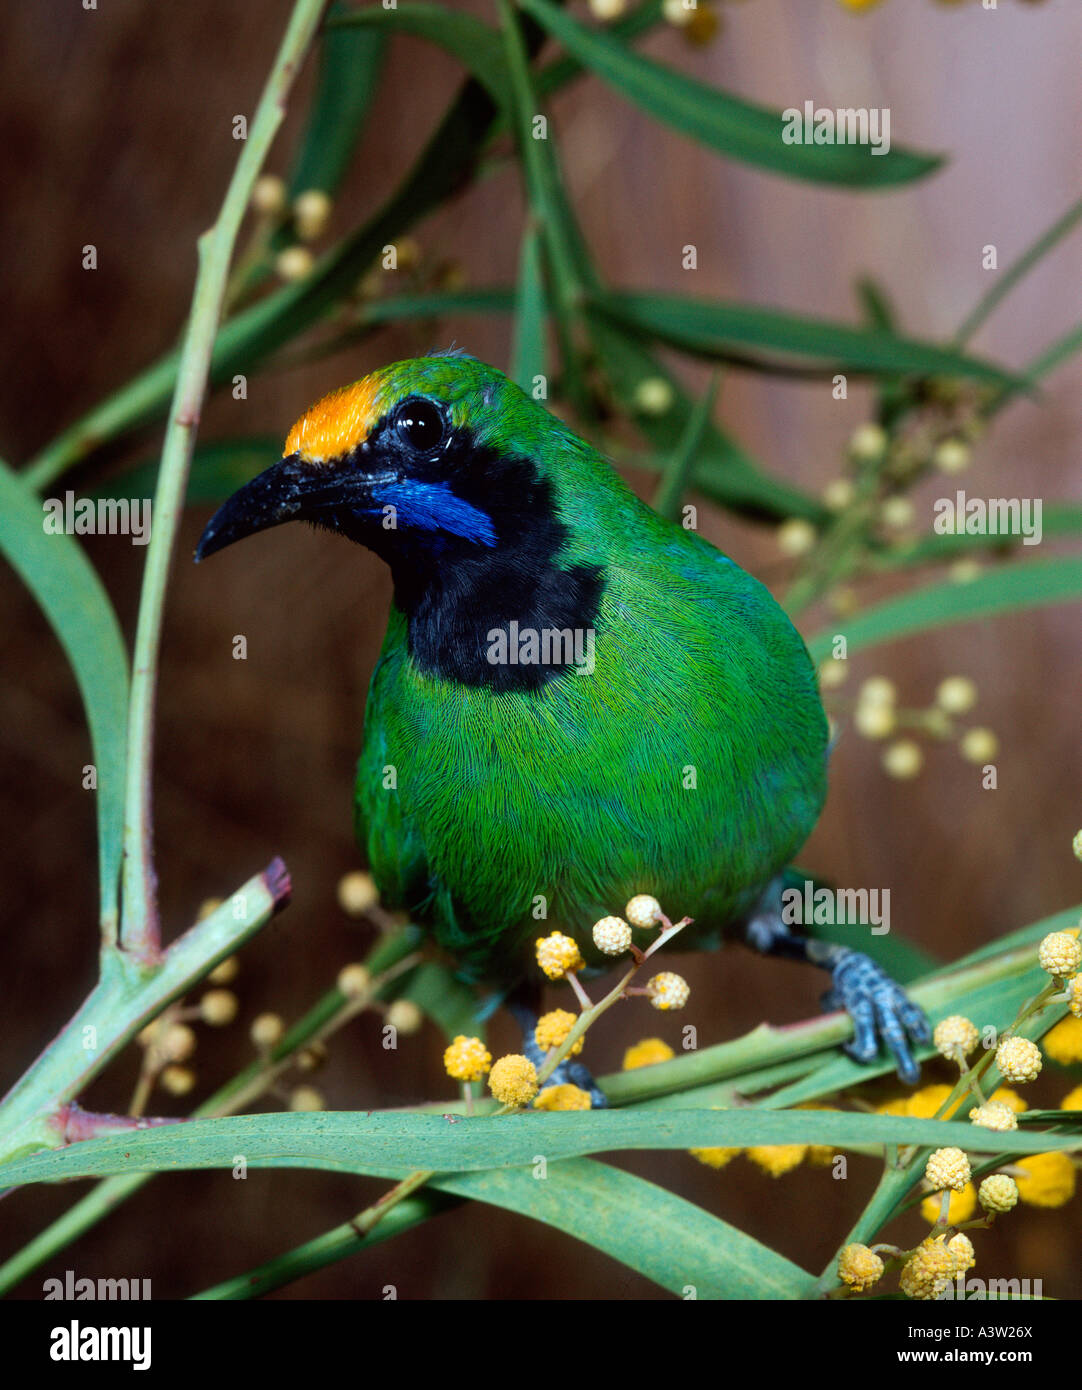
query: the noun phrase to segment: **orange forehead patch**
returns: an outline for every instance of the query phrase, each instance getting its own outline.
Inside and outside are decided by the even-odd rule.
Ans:
[[[343,455],[364,441],[379,418],[379,375],[374,373],[357,382],[329,394],[312,406],[292,427],[285,444],[285,455],[298,454],[308,462],[321,463]]]

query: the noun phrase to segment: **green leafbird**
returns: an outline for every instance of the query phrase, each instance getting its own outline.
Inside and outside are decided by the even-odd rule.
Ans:
[[[212,518],[198,545],[198,560],[243,537],[290,520],[306,520],[371,548],[392,568],[394,598],[382,651],[371,680],[355,796],[357,834],[385,900],[426,926],[467,972],[504,990],[527,1030],[539,995],[532,940],[555,926],[576,938],[587,961],[598,962],[590,927],[643,892],[693,917],[680,949],[739,936],[761,951],[808,960],[833,973],[826,1005],[849,1009],[855,1028],[850,1054],[869,1061],[884,1039],[906,1081],[918,1076],[908,1040],[928,1040],[925,1016],[866,954],[805,937],[785,918],[782,874],[819,817],[826,791],[828,730],[810,657],[789,619],[764,587],[695,532],[663,519],[639,500],[602,456],[493,367],[454,352],[392,364],[320,400],[292,427],[283,458],[233,495]]]

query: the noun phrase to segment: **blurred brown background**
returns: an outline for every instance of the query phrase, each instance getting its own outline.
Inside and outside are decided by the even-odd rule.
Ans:
[[[726,21],[715,44],[697,51],[671,30],[650,40],[646,51],[761,103],[890,106],[893,141],[950,155],[945,171],[901,192],[855,195],[779,180],[712,157],[586,80],[555,105],[555,129],[584,227],[611,282],[737,298],[854,320],[853,280],[871,272],[891,290],[909,332],[945,338],[989,284],[980,248],[996,243],[1002,268],[1077,196],[1082,94],[1077,78],[1082,12],[1067,0],[982,8],[895,0],[857,17],[830,0],[752,0],[720,6]],[[111,0],[89,14],[67,0],[8,7],[0,56],[6,236],[0,270],[7,331],[0,335],[0,451],[15,464],[177,339],[192,288],[195,236],[213,219],[236,155],[230,118],[252,110],[289,10],[288,2],[157,5]],[[262,1009],[296,1017],[367,944],[372,932],[342,917],[335,882],[356,863],[349,799],[367,681],[383,629],[389,579],[373,556],[295,527],[254,540],[197,571],[188,561],[207,512],[193,511],[183,529],[165,627],[156,787],[163,914],[171,935],[188,925],[203,898],[227,893],[279,852],[294,874],[294,903],[242,956],[240,1021],[201,1040],[197,1100],[247,1058],[246,1025]],[[883,777],[877,747],[848,733],[837,750],[828,811],[801,861],[841,883],[890,887],[894,928],[947,959],[1080,899],[1082,880],[1069,840],[1082,821],[1077,754],[1078,610],[1059,608],[946,632],[860,658],[853,675],[890,674],[907,704],[926,705],[944,674],[972,674],[982,690],[978,718],[1000,734],[999,791],[981,792],[978,772],[949,746],[932,748],[921,776],[904,785]],[[95,967],[93,806],[79,779],[89,751],[79,701],[58,647],[29,597],[6,569],[0,576],[0,799],[3,805],[2,1090],[49,1039],[89,988]],[[151,1277],[156,1297],[182,1296],[337,1224],[369,1202],[381,1185],[315,1173],[161,1178],[20,1289],[34,1299],[49,1274]],[[545,1228],[475,1205],[312,1277],[278,1296],[377,1298],[390,1282],[402,1298],[663,1297],[646,1280]],[[846,1184],[815,1168],[775,1181],[738,1162],[720,1175],[676,1154],[627,1158],[627,1167],[662,1182],[818,1270],[872,1189],[875,1165],[855,1158]],[[812,488],[837,475],[847,435],[868,416],[868,395],[734,374],[723,384],[722,417],[773,470]],[[397,42],[331,230],[338,235],[368,213],[404,173],[459,81],[452,61],[406,38]],[[1082,366],[1056,375],[1042,401],[1019,403],[1001,418],[962,485],[988,496],[1078,496]],[[815,972],[734,952],[682,964],[694,987],[689,1017],[705,1043],[815,1013],[823,980]],[[318,1082],[332,1108],[380,1107],[448,1094],[433,1025],[384,1053],[371,1014],[341,1034]],[[217,399],[204,415],[203,435],[281,433],[318,394],[379,364],[436,345],[395,328],[343,359],[251,377],[247,402]],[[523,209],[510,168],[417,229],[425,257],[457,261],[471,284],[511,281]],[[1082,237],[1077,235],[1028,279],[976,340],[986,354],[1018,366],[1079,319]],[[979,1276],[1043,1277],[1047,1294],[1082,1294],[1078,1199],[1069,1213],[1022,1210],[979,1241]],[[108,536],[86,541],[131,635],[145,551]],[[3,1256],[77,1198],[75,1187],[23,1191],[0,1204]],[[678,1046],[677,1024],[630,1007],[607,1019],[590,1051],[599,1074],[618,1066],[626,1042],[658,1032]],[[705,510],[706,533],[768,582],[782,575],[772,537]],[[440,338],[506,367],[508,322],[474,317],[444,324]],[[137,1065],[132,1053],[91,1091],[96,1108],[125,1108]],[[268,167],[285,173],[310,70]],[[1050,1068],[1032,1098],[1051,1105],[1074,1083]],[[680,247],[699,246],[698,272],[680,270]],[[81,270],[81,247],[97,244],[100,269]],[[507,1051],[515,1032],[499,1018],[493,1042]],[[231,659],[235,633],[248,636],[248,661]]]

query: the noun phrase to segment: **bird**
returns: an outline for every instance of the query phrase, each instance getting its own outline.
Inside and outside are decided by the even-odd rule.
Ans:
[[[847,1009],[854,1023],[849,1055],[868,1063],[885,1043],[903,1081],[920,1076],[911,1044],[930,1041],[925,1014],[868,954],[804,934],[784,908],[786,872],[820,816],[827,790],[829,736],[815,669],[798,630],[765,586],[690,527],[664,518],[639,499],[605,456],[499,370],[454,348],[384,366],[320,399],[289,430],[282,458],[231,495],[211,518],[196,547],[197,562],[259,531],[299,519],[366,547],[389,565],[394,588],[386,633],[370,682],[354,796],[356,835],[384,901],[409,913],[455,961],[463,977],[489,984],[519,1018],[530,1056],[541,983],[530,952],[540,926],[572,936],[590,969],[604,965],[591,937],[591,925],[637,894],[676,904],[691,918],[679,949],[708,949],[735,938],[766,954],[811,962],[831,973],[823,1007]],[[557,1077],[581,1081],[597,1105],[605,1100],[582,1064],[568,1060]]]

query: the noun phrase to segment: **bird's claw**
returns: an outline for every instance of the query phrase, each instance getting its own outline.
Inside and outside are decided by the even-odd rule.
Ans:
[[[845,949],[832,968],[833,986],[822,998],[825,1009],[845,1008],[853,1021],[854,1037],[844,1048],[848,1055],[861,1062],[868,1063],[878,1055],[880,1038],[885,1043],[895,1061],[898,1075],[906,1084],[915,1085],[919,1079],[919,1067],[912,1054],[910,1043],[922,1044],[931,1041],[931,1028],[923,1012],[874,960],[865,954]]]

